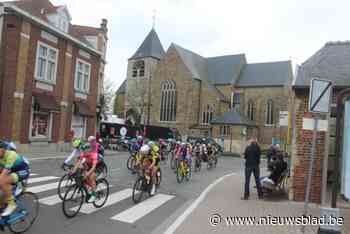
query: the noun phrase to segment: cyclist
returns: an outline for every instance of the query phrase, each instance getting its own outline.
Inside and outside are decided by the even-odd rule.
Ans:
[[[77,138],[73,140],[72,143],[73,148],[74,148],[72,152],[65,160],[62,166],[62,168],[63,168],[69,165],[73,158],[79,157],[81,152],[80,148],[83,144],[82,140],[78,138]]]
[[[74,174],[77,170],[79,166],[83,163],[84,169],[84,177],[86,180],[86,184],[90,187],[91,191],[88,191],[89,197],[88,203],[93,203],[96,199],[96,168],[98,161],[98,156],[96,150],[97,149],[92,148],[90,143],[87,143],[80,147],[81,151],[80,157],[79,158],[70,174]]]
[[[150,151],[149,155],[151,160],[151,164],[149,167],[150,171],[151,169],[152,184],[151,195],[153,195],[155,194],[156,186],[156,179],[157,173],[160,168],[160,162],[159,151],[159,147],[152,141],[151,140],[148,144],[149,148],[150,146]]]
[[[7,144],[3,142],[0,142],[0,166],[1,170],[0,177],[0,188],[2,192],[3,190],[4,195],[2,203],[6,203],[7,205],[6,209],[2,212],[1,216],[7,216],[14,212],[16,208],[16,204],[12,192],[12,186],[17,184],[19,182],[27,179],[30,175],[29,162],[23,157],[17,154],[15,151],[7,150]]]

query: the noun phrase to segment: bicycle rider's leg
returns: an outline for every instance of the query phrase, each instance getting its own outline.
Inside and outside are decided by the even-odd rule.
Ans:
[[[12,184],[14,184],[18,182],[18,176],[16,173],[12,173],[8,175],[2,175],[4,176],[0,177],[0,188],[3,192],[4,194],[4,198],[3,202],[7,204],[7,207],[1,215],[3,216],[7,216],[13,212],[16,208],[16,204],[14,198],[12,194]]]

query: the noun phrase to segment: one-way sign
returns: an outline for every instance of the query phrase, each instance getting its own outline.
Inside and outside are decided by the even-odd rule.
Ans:
[[[319,113],[328,113],[330,110],[331,92],[332,82],[328,80],[316,79],[316,78],[311,80],[311,87],[309,99],[309,110],[310,112]]]

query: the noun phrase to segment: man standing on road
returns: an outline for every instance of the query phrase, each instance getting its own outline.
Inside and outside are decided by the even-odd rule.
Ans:
[[[258,145],[256,137],[252,137],[249,144],[246,148],[243,156],[246,161],[245,162],[245,185],[244,196],[241,200],[248,200],[249,198],[250,192],[249,194],[250,179],[252,172],[254,175],[259,198],[260,200],[263,196],[260,181],[259,179],[260,175],[260,165],[261,151],[259,145]]]

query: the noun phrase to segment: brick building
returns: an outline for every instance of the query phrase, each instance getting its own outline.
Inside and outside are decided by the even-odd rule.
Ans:
[[[153,28],[134,55],[129,59],[126,82],[117,93],[125,93],[125,105],[124,109],[126,116],[134,122],[138,117],[141,122],[153,125],[177,128],[183,136],[211,136],[218,139],[224,138],[225,144],[225,150],[229,150],[229,142],[233,140],[238,140],[237,144],[242,144],[240,131],[236,132],[230,124],[219,123],[211,126],[211,121],[224,116],[228,112],[234,110],[236,114],[252,122],[261,143],[266,144],[271,144],[272,138],[285,139],[287,130],[279,128],[279,112],[288,110],[289,93],[293,75],[290,61],[249,64],[244,54],[230,55],[207,58],[172,43],[165,52],[156,32]],[[241,132],[253,133],[253,131],[242,130]],[[241,127],[247,126],[241,123]]]
[[[312,114],[308,112],[308,104],[310,83],[312,78],[317,78],[329,80],[333,81],[333,97],[331,107],[331,113],[324,118],[328,123],[328,131],[319,131],[317,135],[316,155],[315,160],[314,171],[312,177],[312,182],[310,200],[319,204],[321,201],[322,179],[323,170],[327,169],[322,166],[324,158],[328,164],[325,181],[330,181],[334,180],[334,162],[338,159],[339,155],[335,155],[335,144],[342,144],[342,139],[335,139],[336,115],[336,96],[340,91],[350,87],[350,42],[329,42],[301,65],[297,72],[296,79],[293,85],[292,105],[290,105],[292,116],[292,127],[293,131],[292,144],[292,153],[291,184],[290,197],[295,200],[299,201],[303,201],[305,197],[305,189],[306,181],[309,165],[309,159],[311,152],[312,139],[313,131],[303,129],[303,123],[306,118],[313,118]],[[344,168],[340,165],[341,174],[344,175]],[[342,188],[346,180],[341,180]],[[350,158],[347,154],[343,156]]]
[[[99,98],[103,82],[107,39],[107,21],[103,20],[99,28],[76,25],[71,24],[71,17],[66,6],[54,6],[49,0],[21,0],[17,1],[0,3],[0,121],[0,139],[11,140],[18,144],[20,151],[35,150],[36,146],[45,147],[51,150],[62,150],[65,142],[71,139],[73,133],[77,137],[84,137],[95,134],[98,120]]]

